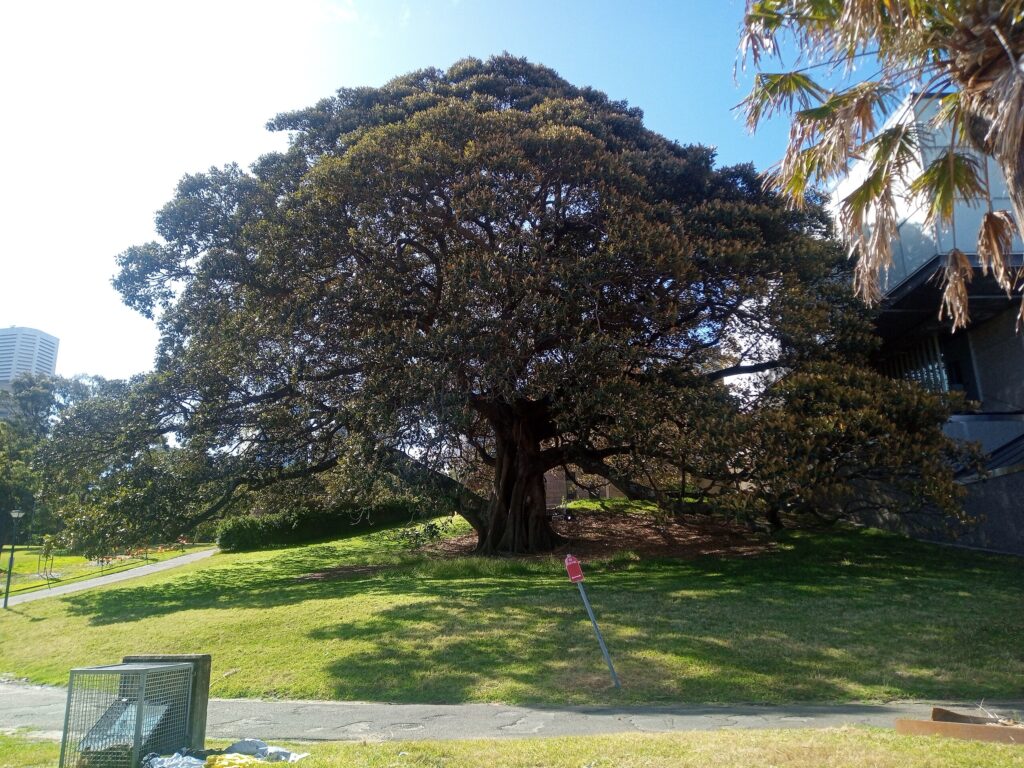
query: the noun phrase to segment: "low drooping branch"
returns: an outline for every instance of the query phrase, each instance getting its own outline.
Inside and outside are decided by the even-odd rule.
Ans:
[[[379,454],[383,465],[403,481],[413,486],[435,489],[454,497],[458,505],[458,512],[479,532],[486,528],[487,501],[467,488],[456,480],[411,457],[399,448],[381,449]]]
[[[572,463],[578,466],[586,472],[603,477],[620,490],[631,500],[650,501],[656,500],[656,492],[651,488],[636,482],[621,473],[606,463],[602,459],[594,458],[584,453],[575,456]]]

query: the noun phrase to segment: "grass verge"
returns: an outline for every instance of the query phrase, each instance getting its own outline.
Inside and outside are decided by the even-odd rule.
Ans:
[[[1024,598],[1020,583],[1021,561],[918,543],[873,531],[794,533],[781,537],[775,551],[742,558],[652,559],[627,552],[585,563],[588,591],[624,687],[614,692],[577,593],[557,558],[501,559],[431,557],[403,549],[386,530],[333,542],[255,553],[222,555],[129,583],[21,605],[0,616],[0,672],[42,683],[66,684],[69,667],[115,662],[126,653],[213,653],[212,695],[223,697],[269,697],[416,702],[489,701],[556,704],[842,701],[910,698],[988,700],[1020,698],[1024,667]]]
[[[287,746],[311,754],[299,764],[306,768],[418,768],[423,767],[468,768],[485,765],[491,768],[623,768],[655,766],[662,768],[749,768],[753,766],[773,766],[777,768],[920,768],[1007,768],[1024,765],[1024,751],[1021,747],[921,737],[906,737],[881,729],[847,728],[827,730],[734,731],[615,735],[558,738],[370,743],[318,743]],[[41,768],[55,765],[59,754],[59,744],[32,741],[22,735],[0,736],[0,768]]]

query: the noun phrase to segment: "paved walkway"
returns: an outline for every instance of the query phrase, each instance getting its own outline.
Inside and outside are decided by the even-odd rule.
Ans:
[[[857,724],[892,727],[897,717],[928,718],[933,704],[969,712],[974,710],[978,702],[900,702],[882,705],[871,704],[754,706],[522,707],[489,704],[419,705],[309,701],[212,700],[209,707],[207,736],[228,739],[248,737],[279,740],[401,740],[580,735],[625,732],[642,733],[730,728],[818,728]],[[0,682],[0,729],[33,728],[59,739],[65,710],[66,692],[63,688]],[[1017,712],[1024,710],[1024,702],[986,705],[990,711]]]
[[[213,548],[176,557],[147,565],[137,567],[116,573],[75,582],[42,589],[22,595],[12,595],[9,599],[9,606],[15,606],[23,603],[76,592],[140,577],[154,573],[175,568],[209,557],[219,550]]]

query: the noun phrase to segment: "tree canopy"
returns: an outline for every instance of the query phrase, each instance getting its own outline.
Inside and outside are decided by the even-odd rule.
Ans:
[[[20,525],[20,536],[29,533],[54,533],[60,524],[48,499],[41,496],[43,484],[41,457],[54,426],[77,404],[109,389],[110,383],[100,378],[90,377],[66,378],[24,374],[11,381],[7,388],[0,388],[0,512],[18,509],[29,515]],[[0,519],[0,542],[5,541],[4,519]]]
[[[993,210],[990,202],[978,233],[977,255],[983,270],[990,269],[1008,297],[1020,287],[1019,276],[1010,261],[1013,234],[1024,229],[1024,4],[1018,0],[897,1],[813,0],[748,0],[740,54],[758,70],[753,88],[744,103],[750,128],[779,112],[793,113],[789,146],[772,180],[798,206],[808,189],[846,175],[851,158],[865,159],[870,165],[862,182],[840,204],[840,221],[845,238],[858,257],[856,283],[859,293],[870,302],[879,299],[879,274],[891,264],[891,244],[897,233],[900,197],[923,202],[934,222],[954,224],[955,201],[989,197],[989,178],[976,153],[993,157],[1004,171],[1013,211]],[[973,264],[955,248],[946,265],[943,307],[958,328],[968,323],[966,283],[972,278]],[[918,160],[921,139],[913,108],[924,99],[941,100],[933,127],[949,129],[950,143],[924,168]],[[787,41],[799,49],[792,70],[768,71],[769,61],[780,61]]]
[[[207,506],[193,521],[224,507],[237,489],[257,489],[331,472],[356,449],[449,469],[463,462],[489,469],[489,502],[461,505],[485,552],[547,551],[559,541],[546,515],[543,474],[550,468],[569,465],[606,477],[636,477],[665,465],[711,478],[733,476],[744,452],[725,442],[727,419],[742,414],[745,400],[723,385],[729,377],[795,370],[812,361],[863,364],[871,327],[842,284],[841,257],[820,205],[791,210],[746,166],[716,169],[711,149],[677,144],[645,128],[639,111],[588,88],[575,88],[550,70],[507,55],[412,73],[378,88],[343,89],[312,108],[278,116],[269,127],[290,132],[290,150],[261,158],[248,172],[234,165],[185,178],[156,220],[161,241],[130,248],[120,256],[116,286],[130,306],[159,319],[161,335],[156,372],[124,397],[94,404],[66,426],[63,448],[112,490],[119,480],[141,492],[130,476],[139,460],[151,465],[163,435],[174,434],[173,458]]]

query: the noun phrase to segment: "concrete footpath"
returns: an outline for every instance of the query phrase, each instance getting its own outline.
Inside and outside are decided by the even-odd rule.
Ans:
[[[372,741],[586,735],[627,732],[640,733],[720,729],[819,728],[858,725],[893,727],[896,718],[929,718],[932,705],[939,705],[971,713],[979,702],[899,702],[880,705],[868,704],[759,706],[524,707],[488,704],[432,705],[308,701],[210,700],[207,736],[228,739],[252,737],[270,740],[364,740]],[[30,728],[59,739],[65,709],[66,691],[62,688],[0,681],[0,729]],[[1024,702],[984,703],[987,710],[1001,712],[1024,712]]]
[[[61,585],[57,585],[21,595],[12,595],[9,599],[9,605],[14,606],[24,603],[86,590],[128,580],[179,567],[209,557],[217,552],[217,548],[213,548],[183,555],[147,565],[140,566],[116,573]]]

